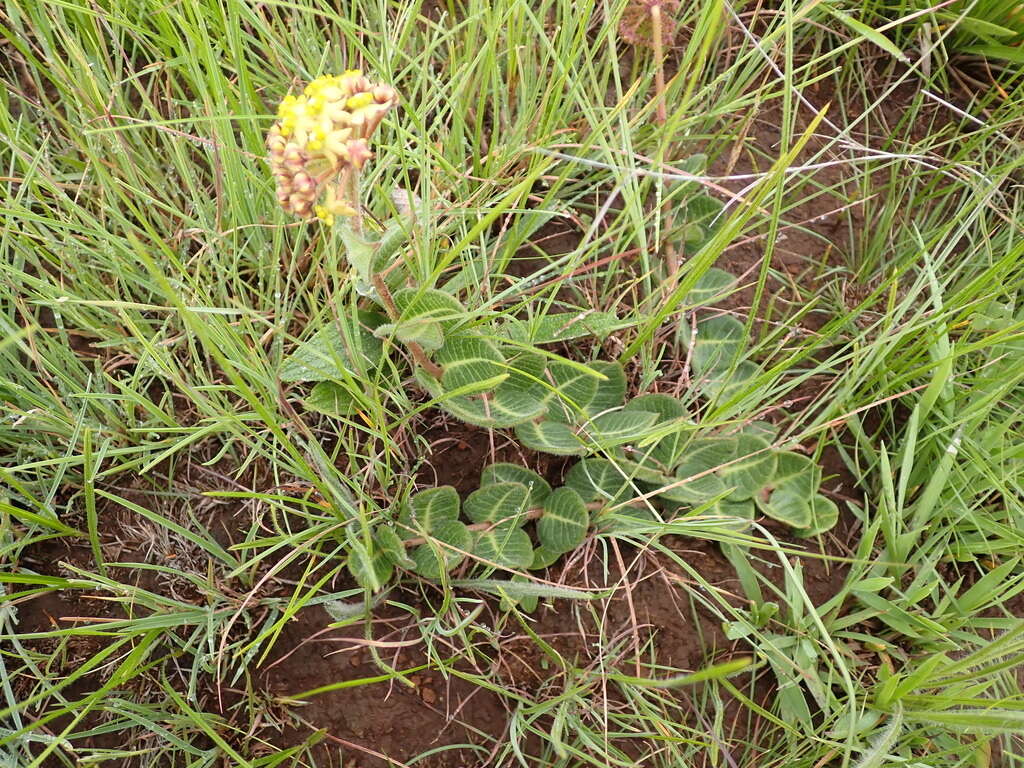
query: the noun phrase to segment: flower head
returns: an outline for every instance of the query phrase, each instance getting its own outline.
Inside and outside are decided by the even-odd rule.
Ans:
[[[327,75],[319,77],[308,84],[301,95],[287,95],[280,105],[277,114],[278,118],[269,131],[266,141],[271,168],[276,182],[278,200],[286,210],[304,218],[316,215],[329,223],[338,215],[354,215],[357,201],[345,199],[342,190],[347,189],[346,181],[359,172],[372,156],[368,141],[383,117],[397,102],[397,94],[390,86],[372,83],[358,70],[349,70],[340,75]],[[328,193],[323,204],[316,204],[325,187]]]

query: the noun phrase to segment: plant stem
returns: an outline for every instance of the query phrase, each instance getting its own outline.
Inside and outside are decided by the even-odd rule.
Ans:
[[[652,31],[652,41],[656,66],[655,76],[656,82],[655,98],[657,101],[655,121],[661,125],[667,121],[667,112],[664,97],[665,88],[664,65],[663,34],[663,23],[660,2],[655,2],[650,7],[650,11]]]
[[[383,277],[378,274],[371,275],[371,281],[380,296],[386,312],[391,320],[396,322],[400,319],[400,315],[392,295]],[[415,361],[419,365],[437,380],[441,380],[444,370],[437,364],[430,360],[421,346],[415,342],[406,342],[405,344]]]
[[[361,206],[359,184],[359,173],[350,167],[343,172],[344,197],[356,212],[352,217],[352,228],[357,234],[361,235],[363,231],[362,213]]]

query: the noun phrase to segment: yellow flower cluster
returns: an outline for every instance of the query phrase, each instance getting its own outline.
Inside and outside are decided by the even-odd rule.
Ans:
[[[329,75],[321,76],[308,84],[302,95],[285,97],[278,110],[278,119],[270,129],[266,140],[271,168],[276,181],[278,200],[286,210],[304,218],[315,214],[331,224],[335,215],[353,215],[358,201],[346,199],[345,191],[349,189],[354,178],[370,158],[369,139],[383,117],[397,102],[397,93],[390,86],[371,83],[359,70],[349,70],[338,76]],[[324,204],[316,205],[324,186],[327,190]]]

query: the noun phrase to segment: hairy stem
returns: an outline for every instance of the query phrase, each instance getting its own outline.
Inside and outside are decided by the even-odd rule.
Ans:
[[[389,288],[381,275],[373,273],[371,281],[381,298],[383,304],[390,319],[395,322],[399,321],[400,315]],[[443,369],[429,358],[421,346],[415,342],[406,342],[405,344],[415,361],[419,365],[437,380],[442,379]]]

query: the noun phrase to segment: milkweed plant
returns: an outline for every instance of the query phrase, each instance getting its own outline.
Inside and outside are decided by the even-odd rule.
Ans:
[[[353,70],[315,78],[300,94],[285,96],[265,140],[279,203],[287,213],[335,229],[345,253],[354,287],[364,300],[352,327],[330,321],[303,343],[281,364],[280,377],[283,382],[312,385],[304,402],[309,409],[342,419],[361,410],[360,383],[402,370],[383,363],[394,349],[406,349],[414,381],[439,407],[463,422],[481,427],[512,430],[524,449],[580,458],[556,489],[536,472],[513,464],[495,464],[482,471],[480,488],[463,500],[450,485],[420,490],[401,502],[398,514],[372,527],[352,526],[348,568],[363,587],[377,591],[390,582],[397,568],[437,581],[469,568],[486,577],[498,570],[512,572],[514,582],[502,582],[501,594],[525,605],[532,599],[522,571],[545,568],[579,545],[590,532],[616,528],[652,534],[663,521],[687,515],[718,515],[743,529],[759,514],[789,525],[797,535],[815,536],[833,527],[838,517],[837,505],[819,492],[822,471],[809,457],[780,447],[773,425],[755,421],[730,430],[703,428],[679,399],[660,393],[627,397],[627,377],[618,361],[576,362],[542,350],[542,345],[585,337],[603,337],[625,325],[611,312],[551,313],[536,321],[502,316],[483,322],[454,292],[416,283],[401,263],[411,205],[370,232],[364,226],[359,176],[373,157],[371,140],[377,128],[400,102],[396,90]],[[727,399],[760,374],[760,368],[745,356],[744,326],[731,315],[706,311],[693,332],[681,333],[700,396],[709,402]],[[687,243],[697,248],[712,235],[721,204],[706,194],[697,194],[685,205]],[[686,300],[693,309],[708,310],[730,292],[736,283],[727,272],[711,268]]]

